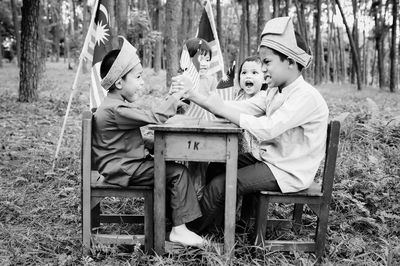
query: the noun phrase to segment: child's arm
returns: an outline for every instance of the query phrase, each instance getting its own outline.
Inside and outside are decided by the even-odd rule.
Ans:
[[[116,113],[119,127],[123,129],[135,128],[143,126],[150,124],[162,124],[171,117],[175,115],[179,104],[179,99],[183,96],[184,91],[168,96],[160,105],[155,107],[150,110],[146,110],[134,104],[125,103],[120,105],[116,107]]]

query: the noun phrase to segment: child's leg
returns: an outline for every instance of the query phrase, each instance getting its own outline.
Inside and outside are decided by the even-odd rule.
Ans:
[[[170,238],[171,241],[180,243],[185,245],[196,246],[201,246],[204,242],[203,238],[191,231],[187,229],[185,224],[201,216],[200,208],[192,182],[191,182],[187,168],[183,165],[171,162],[167,162],[166,167],[167,192],[170,200],[170,206],[172,210],[172,217],[173,227],[171,231]],[[139,185],[154,185],[154,160],[145,160],[135,172],[131,183]]]

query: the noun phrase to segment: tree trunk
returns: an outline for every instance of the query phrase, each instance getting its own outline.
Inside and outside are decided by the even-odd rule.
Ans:
[[[327,54],[325,68],[325,81],[328,82],[332,81],[331,76],[331,71],[330,73],[331,65],[331,47],[333,43],[329,40],[332,40],[332,24],[330,11],[330,3],[328,0],[327,5],[327,14],[328,18],[327,33],[328,38],[327,45]]]
[[[221,52],[223,53],[225,49],[224,45],[222,44],[224,43],[223,40],[222,23],[221,8],[221,0],[217,0],[216,13],[217,14],[216,19],[216,24],[217,32],[221,48]]]
[[[248,0],[243,0],[242,3],[241,25],[240,30],[240,38],[239,57],[239,64],[244,61],[244,59],[248,56],[247,51],[248,51],[246,45],[247,32],[246,21],[246,1]]]
[[[381,0],[378,0],[372,8],[374,13],[375,27],[375,48],[377,51],[377,60],[378,76],[379,86],[382,90],[385,84],[384,69],[384,64],[383,60],[384,56],[384,50],[383,43],[384,35],[383,22],[381,18],[382,16],[381,12],[382,8],[382,4]]]
[[[1,45],[0,46],[0,68],[4,67],[3,66],[3,49]],[[0,34],[0,44],[1,44],[2,44],[3,40],[2,34]]]
[[[357,16],[358,9],[357,4],[358,6],[358,0],[352,0],[353,14],[354,18],[353,27],[352,35],[353,34],[354,43],[356,47],[356,48],[358,52],[359,47],[359,43],[358,20],[358,14]],[[351,83],[354,84],[356,71],[355,66],[355,60],[357,60],[359,61],[359,65],[361,68],[360,59],[361,58],[356,59],[352,58],[351,78]]]
[[[349,27],[339,0],[336,0],[336,3],[339,8],[340,12],[342,16],[343,22],[346,28],[347,33],[351,47],[352,54],[353,56],[354,66],[356,71],[357,81],[357,89],[362,91],[361,76],[358,51],[357,52],[358,47],[356,47]]]
[[[18,19],[18,14],[17,7],[15,1],[16,0],[11,0],[12,14],[13,19],[14,29],[16,40],[16,49],[18,66],[20,67],[20,60],[21,54],[20,47],[21,43],[20,30],[20,23]]]
[[[316,12],[314,17],[315,19],[315,32],[316,36],[315,41],[315,47],[314,45],[315,51],[315,57],[314,78],[314,84],[317,85],[321,83],[321,66],[322,68],[321,61],[321,28],[321,0],[317,0],[316,3]]]
[[[128,5],[127,1],[117,1],[117,4],[118,16],[116,16],[118,27],[118,35],[121,35],[125,37],[127,36],[128,22]]]
[[[280,8],[280,4],[279,0],[273,0],[273,18],[279,17]]]
[[[260,40],[262,32],[267,21],[271,19],[270,9],[269,9],[271,4],[270,1],[270,0],[265,1],[263,0],[258,0],[258,8],[257,33],[257,43],[260,43]]]
[[[19,97],[18,101],[25,102],[31,102],[37,100],[37,91],[39,76],[39,52],[38,54],[39,46],[39,23],[40,5],[40,1],[23,0],[22,13],[22,21],[23,21],[21,29],[21,63],[20,74]]]
[[[163,47],[163,40],[164,39],[161,38],[157,39],[155,45],[154,64],[154,71],[158,74],[161,68],[162,53]],[[162,16],[162,0],[156,0],[156,5],[157,5],[155,13],[156,19],[156,21],[155,26],[157,31],[161,32]]]
[[[397,0],[392,0],[392,14],[393,18],[392,31],[392,37],[390,53],[390,62],[391,66],[390,71],[390,92],[395,92],[396,90],[397,83],[396,78],[396,62],[397,58],[396,51],[396,42],[397,34],[396,36],[397,28],[397,15],[398,17],[397,4],[398,6]]]
[[[250,12],[250,0],[246,0],[246,21],[245,19],[246,23],[247,37],[247,55],[251,55],[252,54],[251,49],[251,29]]]
[[[166,48],[167,78],[166,83],[168,89],[171,83],[171,78],[176,75],[179,68],[178,51],[178,43],[177,43],[179,24],[181,20],[181,0],[167,0],[166,5],[166,24],[165,22],[166,27],[165,34]]]

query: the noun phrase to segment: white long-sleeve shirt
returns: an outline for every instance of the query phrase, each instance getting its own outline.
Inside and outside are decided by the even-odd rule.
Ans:
[[[259,152],[253,152],[253,156],[267,164],[274,175],[280,188],[284,193],[300,191],[309,187],[313,180],[325,153],[328,117],[329,112],[326,102],[317,90],[300,76],[291,84],[283,88],[281,93],[275,88],[271,88],[245,101],[227,101],[226,104],[240,111],[240,127],[247,130],[258,139],[260,146]]]

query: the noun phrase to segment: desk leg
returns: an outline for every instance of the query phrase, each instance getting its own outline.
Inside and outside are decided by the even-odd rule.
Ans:
[[[154,157],[155,161],[154,186],[154,244],[155,252],[160,255],[165,254],[164,244],[165,246],[165,205],[166,183],[166,174],[164,153],[165,143],[164,135],[158,132],[155,132],[155,141],[154,146],[155,152]]]
[[[237,181],[237,169],[238,147],[238,138],[237,134],[228,134],[227,137],[226,178],[225,205],[225,230],[224,235],[225,253],[231,252],[234,246],[235,229],[236,215]]]

